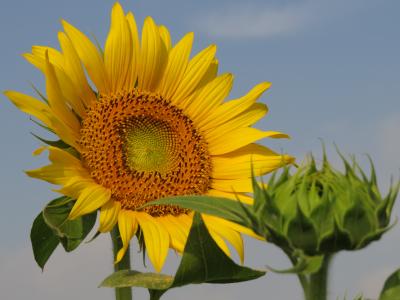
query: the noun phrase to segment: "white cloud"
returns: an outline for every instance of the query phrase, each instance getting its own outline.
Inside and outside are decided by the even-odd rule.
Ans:
[[[400,123],[400,112],[398,113],[393,113],[389,115],[378,123],[377,128],[375,135],[376,145],[378,154],[381,161],[380,161],[382,172],[383,179],[382,181],[384,190],[386,190],[390,181],[390,175],[396,180],[399,178],[400,162],[399,163],[400,145],[399,133]]]
[[[328,1],[330,0],[302,0],[287,2],[283,4],[278,1],[274,5],[269,3],[239,2],[229,4],[229,5],[217,7],[212,12],[194,19],[195,25],[201,30],[212,36],[235,39],[244,38],[268,38],[280,36],[292,35],[325,21],[337,13],[343,14],[357,8],[360,1],[354,0],[350,3],[344,0]]]
[[[259,7],[255,6],[240,6],[232,7],[222,12],[211,14],[198,22],[201,28],[211,35],[219,37],[235,38],[252,37],[270,37],[289,34],[300,30],[311,22],[313,18],[310,14],[310,8],[308,2],[299,4],[292,4],[278,7],[266,6]]]

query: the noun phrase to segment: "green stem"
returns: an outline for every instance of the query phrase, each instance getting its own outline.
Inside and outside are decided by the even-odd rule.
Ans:
[[[118,252],[122,247],[122,242],[120,238],[119,230],[118,229],[116,225],[111,232],[111,235],[113,247],[114,260]],[[125,288],[115,288],[115,299],[118,300],[132,300],[132,289],[129,287]],[[120,262],[116,264],[114,264],[114,271],[117,271],[131,268],[129,247],[124,256]]]
[[[321,267],[319,271],[315,273],[310,275],[308,279],[308,287],[305,291],[306,300],[327,300],[327,294],[329,269],[329,265],[331,260],[331,256],[326,255],[323,260]]]
[[[308,286],[309,284],[308,280],[306,276],[300,273],[296,274],[303,289],[305,297],[307,297]],[[284,251],[290,260],[293,266],[297,265],[297,260],[293,257],[292,256],[290,251]]]

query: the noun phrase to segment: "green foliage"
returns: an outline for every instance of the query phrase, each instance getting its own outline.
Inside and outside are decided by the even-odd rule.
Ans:
[[[50,227],[44,221],[42,213],[40,213],[36,218],[33,223],[30,236],[31,238],[33,252],[35,260],[39,266],[43,269],[46,263],[52,254],[59,244],[59,240]]]
[[[53,141],[42,138],[39,136],[33,133],[31,133],[33,136],[42,142],[50,146],[53,146],[61,149],[65,149],[70,148],[70,146],[61,140],[59,140]]]
[[[168,197],[152,201],[144,205],[144,207],[155,205],[178,205],[184,208],[220,217],[250,228],[252,227],[255,220],[251,214],[247,215],[246,212],[251,210],[251,206],[237,201],[233,201],[229,199],[219,197],[215,197],[200,195],[191,195],[187,196],[180,196]]]
[[[379,239],[390,227],[390,221],[392,209],[399,190],[399,183],[391,187],[387,196],[383,198],[378,189],[374,167],[371,161],[371,172],[369,179],[354,159],[351,164],[339,153],[345,165],[345,172],[340,172],[332,168],[324,152],[324,157],[322,167],[318,169],[313,156],[306,166],[301,167],[292,174],[289,167],[285,167],[281,173],[274,173],[268,183],[268,188],[261,187],[253,176],[254,205],[252,206],[228,199],[205,196],[180,196],[166,198],[151,202],[145,205],[176,205],[202,213],[217,216],[250,228],[259,235],[265,237],[267,241],[275,244],[287,254],[293,264],[293,268],[283,270],[269,269],[275,272],[286,273],[296,273],[301,281],[303,289],[307,290],[315,274],[319,272],[324,258],[329,257],[341,250],[355,250],[363,248],[373,241]]]
[[[374,168],[371,162],[371,175],[369,180],[355,161],[351,164],[342,157],[346,170],[344,174],[332,168],[325,156],[321,170],[317,168],[313,156],[308,164],[300,168],[291,176],[288,167],[279,177],[273,176],[269,182],[267,191],[255,183],[254,188],[259,196],[255,198],[256,215],[263,228],[264,235],[269,237],[270,241],[283,248],[298,249],[302,250],[308,255],[320,255],[332,253],[342,250],[356,250],[364,247],[372,241],[380,238],[382,234],[389,229],[391,211],[399,189],[399,185],[391,187],[388,195],[384,198],[380,195],[376,182]]]
[[[104,287],[127,287],[132,286],[148,288],[152,299],[157,300],[169,289],[190,284],[211,283],[230,283],[251,280],[263,276],[265,272],[251,269],[246,267],[240,266],[233,262],[217,245],[208,232],[199,214],[196,213],[194,217],[193,222],[179,267],[174,277],[165,274],[149,273],[143,273],[135,271],[125,270],[119,271],[114,273],[105,279],[100,285]]]
[[[292,274],[290,273],[306,275],[313,274],[319,271],[321,267],[323,262],[324,256],[307,256],[300,251],[295,251],[292,253],[288,254],[292,260],[294,265],[293,267],[288,269],[282,270],[275,269],[270,267],[267,268],[275,273],[286,274]]]
[[[86,237],[93,227],[96,220],[96,212],[84,216],[73,220],[68,220],[68,216],[74,203],[73,199],[66,197],[60,197],[50,202],[36,218],[31,229],[31,239],[34,256],[37,263],[43,269],[45,264],[60,242],[66,251],[69,252],[75,250]]]
[[[398,269],[388,277],[388,278],[385,282],[382,290],[380,294],[379,300],[389,300],[400,299],[400,269]]]
[[[170,289],[174,281],[174,277],[169,275],[158,273],[154,273],[150,272],[144,273],[138,271],[132,270],[122,270],[116,272],[109,276],[101,283],[100,287],[111,287],[115,288],[132,287],[140,287],[147,288],[153,290],[165,290]]]

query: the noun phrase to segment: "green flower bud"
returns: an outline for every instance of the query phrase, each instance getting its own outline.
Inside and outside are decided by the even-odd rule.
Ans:
[[[313,156],[305,166],[299,167],[295,174],[290,174],[288,166],[280,175],[274,174],[268,184],[268,189],[260,187],[254,180],[254,191],[255,201],[254,205],[255,217],[258,221],[258,233],[264,234],[269,241],[277,245],[286,251],[301,250],[308,255],[318,255],[332,253],[342,250],[356,250],[364,247],[372,241],[379,239],[389,228],[391,213],[399,188],[399,184],[390,187],[388,195],[383,199],[378,189],[374,167],[371,160],[371,174],[369,179],[354,159],[351,165],[342,155],[341,157],[345,166],[345,173],[334,169],[329,163],[324,152],[322,167],[318,169]]]

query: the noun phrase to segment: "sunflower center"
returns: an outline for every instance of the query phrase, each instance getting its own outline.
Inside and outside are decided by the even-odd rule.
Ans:
[[[95,181],[111,190],[113,200],[121,203],[123,209],[137,210],[141,206],[147,202],[168,196],[202,194],[206,193],[209,189],[211,184],[211,161],[208,151],[208,146],[204,139],[184,112],[157,94],[144,92],[134,89],[133,91],[107,96],[101,94],[99,100],[90,108],[82,126],[80,143],[82,147],[82,157]],[[175,206],[153,206],[145,209],[150,215],[159,216],[167,214],[178,215],[187,211]]]
[[[148,172],[158,172],[164,175],[168,173],[168,170],[172,169],[177,160],[176,153],[177,152],[173,129],[169,126],[167,122],[149,117],[132,117],[123,125],[127,126],[125,149],[127,164],[132,170]]]

